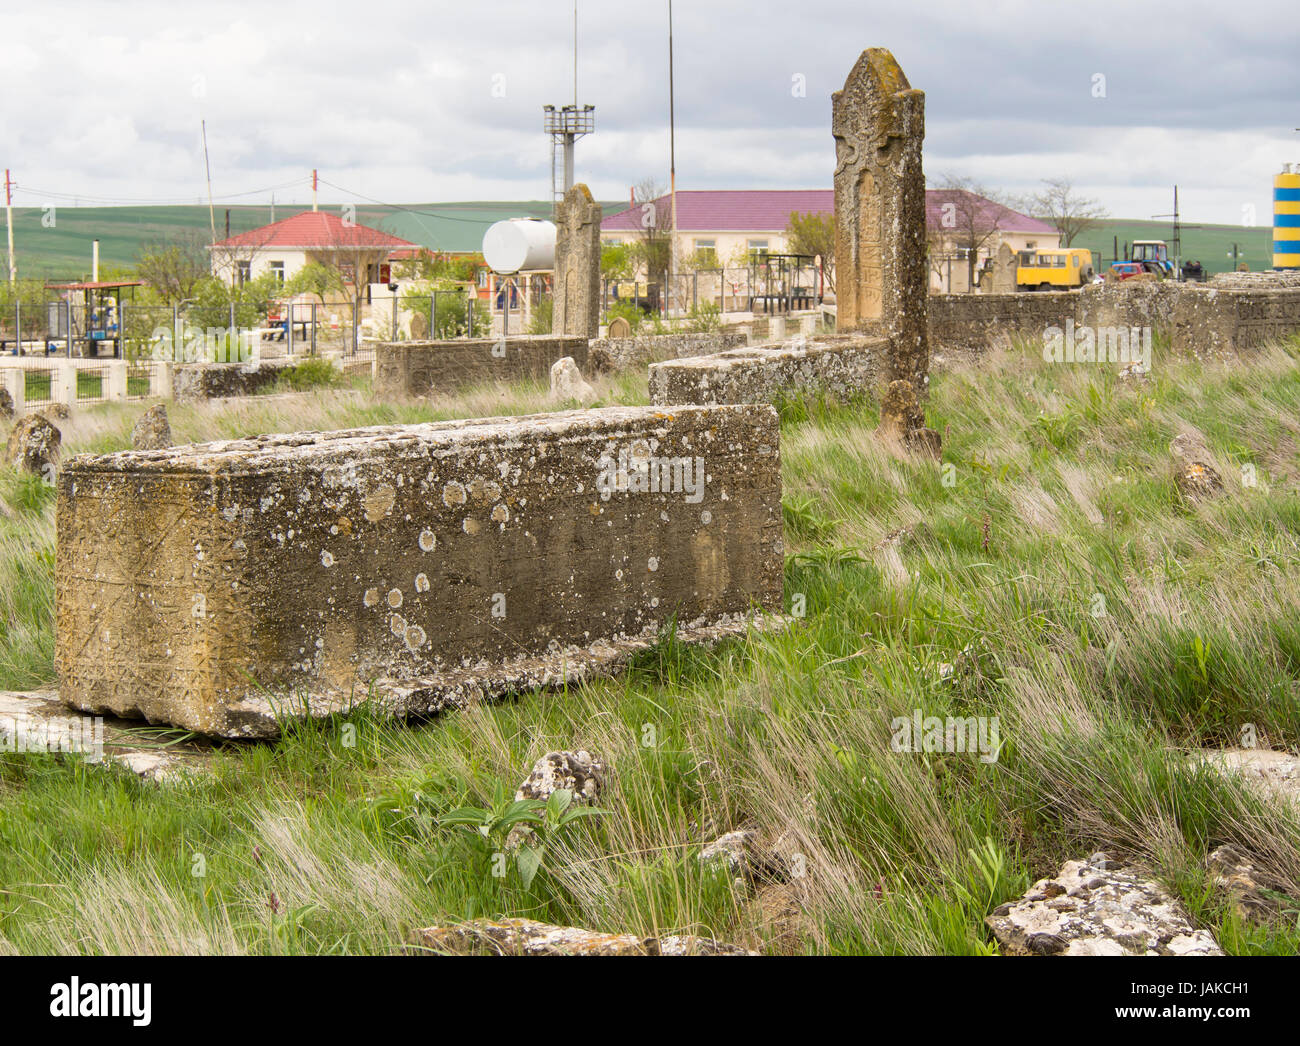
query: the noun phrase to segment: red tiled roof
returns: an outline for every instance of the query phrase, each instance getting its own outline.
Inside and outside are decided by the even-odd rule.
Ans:
[[[791,212],[834,213],[834,190],[726,190],[696,191],[677,192],[678,228],[681,232],[778,232],[786,229]],[[985,199],[989,214],[997,216],[999,230],[1009,232],[1055,233],[1055,229],[1048,224]],[[640,205],[604,218],[602,232],[639,232],[642,228],[642,209]],[[952,201],[953,195],[966,190],[930,189],[926,194],[928,225],[939,226],[944,203]],[[670,207],[670,198],[666,196],[655,201],[657,206]]]
[[[321,211],[305,211],[299,214],[217,242],[212,247],[227,248],[238,247],[316,250],[339,249],[384,249],[409,248],[417,245],[377,229],[355,223],[347,223],[337,214]]]

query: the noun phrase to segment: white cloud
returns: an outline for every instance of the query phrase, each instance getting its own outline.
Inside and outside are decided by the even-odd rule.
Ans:
[[[541,128],[541,105],[571,100],[571,6],[562,1],[501,0],[491,5],[386,5],[369,9],[327,0],[308,4],[193,6],[144,0],[106,10],[85,0],[56,2],[6,16],[3,153],[19,184],[92,197],[166,201],[206,198],[198,122],[206,118],[215,191],[220,196],[297,180],[297,200],[306,201],[309,170],[380,200],[419,202],[465,198],[544,198],[550,186],[548,141]],[[1237,222],[1246,203],[1266,215],[1272,175],[1283,160],[1300,160],[1293,108],[1300,82],[1291,35],[1276,31],[1294,17],[1283,0],[1220,7],[1184,5],[1177,12],[1115,0],[1065,6],[1020,0],[895,5],[877,11],[857,0],[806,2],[794,9],[775,0],[677,4],[678,181],[685,188],[830,186],[830,99],[864,45],[889,45],[927,99],[927,171],[961,173],[1015,194],[1063,172],[1117,215],[1136,218],[1167,211],[1172,184],[1180,184],[1189,221]],[[619,199],[647,175],[668,181],[666,14],[659,6],[581,2],[580,95],[597,106],[598,133],[579,144],[579,173],[601,197]],[[807,98],[791,95],[792,74],[806,76]],[[1092,97],[1092,76],[1106,75],[1106,98]],[[43,202],[20,191],[19,204]]]

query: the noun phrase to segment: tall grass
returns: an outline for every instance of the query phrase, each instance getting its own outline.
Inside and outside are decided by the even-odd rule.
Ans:
[[[944,434],[943,462],[908,458],[875,441],[873,405],[793,401],[782,406],[788,602],[806,611],[789,630],[699,651],[666,637],[622,676],[402,726],[359,715],[289,730],[278,744],[225,749],[213,774],[158,788],[122,773],[29,757],[0,757],[0,951],[346,953],[394,951],[412,927],[478,916],[523,916],[641,934],[703,932],[773,952],[990,953],[984,915],[1066,861],[1102,849],[1147,864],[1233,952],[1296,952],[1300,940],[1295,911],[1268,928],[1240,924],[1205,880],[1205,853],[1230,841],[1280,890],[1300,898],[1300,823],[1294,809],[1189,760],[1193,749],[1235,744],[1248,723],[1268,747],[1300,749],[1300,370],[1293,344],[1229,370],[1186,362],[1162,364],[1148,383],[1124,384],[1098,367],[1054,367],[1013,356],[934,377],[929,423]],[[588,748],[611,766],[603,816],[563,835],[527,888],[512,867],[496,877],[492,851],[437,817],[513,789],[539,755],[556,748]],[[383,404],[328,391],[290,401],[172,410],[180,440],[547,409],[547,389],[528,384],[421,403]],[[0,485],[14,516],[0,522],[0,688],[50,680],[52,506],[17,494],[12,480]],[[889,747],[892,717],[997,716],[1004,745],[995,764],[966,755],[896,753]],[[802,857],[804,875],[750,889],[697,859],[703,843],[742,826]],[[1196,507],[1179,499],[1166,446],[1179,431],[1203,435],[1228,489],[1218,501]],[[124,447],[133,412],[109,409],[78,420],[66,435],[74,450]],[[602,403],[646,402],[643,375],[600,384]]]

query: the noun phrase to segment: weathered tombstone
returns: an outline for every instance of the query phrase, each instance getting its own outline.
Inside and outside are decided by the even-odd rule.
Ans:
[[[173,446],[172,434],[165,405],[157,404],[148,409],[135,424],[132,434],[132,449],[139,451],[164,450]]]
[[[1016,253],[1010,246],[1004,242],[1000,245],[992,263],[992,281],[991,292],[999,294],[1016,292],[1018,261]]]
[[[883,334],[892,341],[886,381],[905,380],[924,398],[929,366],[926,314],[928,279],[925,243],[926,231],[925,186],[922,164],[924,129],[924,92],[912,88],[891,52],[879,47],[864,51],[841,89],[833,95],[832,132],[836,143],[835,196],[837,291],[837,329],[843,333],[860,330]]]
[[[556,237],[553,324],[554,333],[595,339],[599,332],[600,266],[600,229],[603,213],[585,184],[579,183],[567,191],[556,212]]]
[[[757,609],[780,614],[783,576],[779,422],[774,408],[751,404],[716,407],[625,407],[224,441],[154,452],[75,457],[59,473],[55,578],[56,658],[61,701],[76,709],[138,717],[227,738],[276,736],[285,717],[331,714],[365,703],[395,715],[422,714],[614,670],[677,620],[680,642],[709,642],[747,630]]]
[[[608,337],[612,339],[615,338],[625,338],[630,337],[632,333],[630,322],[624,317],[620,316],[614,318],[610,323],[608,327]]]
[[[60,430],[40,412],[26,415],[14,425],[9,434],[2,463],[13,466],[17,470],[51,478],[60,458],[62,437]]]

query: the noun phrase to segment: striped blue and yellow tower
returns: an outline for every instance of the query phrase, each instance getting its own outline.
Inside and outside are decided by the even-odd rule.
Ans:
[[[1288,164],[1283,173],[1276,175],[1274,181],[1274,225],[1273,268],[1278,269],[1300,269],[1300,170]]]

